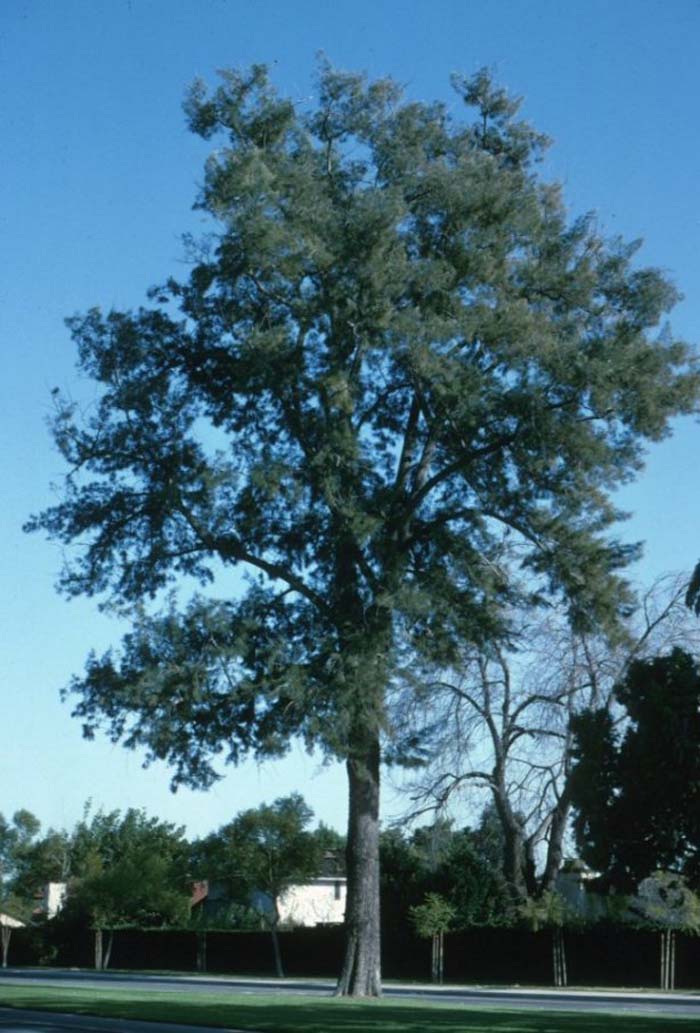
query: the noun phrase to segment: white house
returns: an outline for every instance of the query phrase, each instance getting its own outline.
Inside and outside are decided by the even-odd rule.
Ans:
[[[67,884],[64,882],[49,882],[44,886],[41,897],[41,901],[36,910],[48,918],[53,918],[61,909],[65,901],[67,893]]]
[[[280,925],[308,927],[329,924],[342,924],[344,920],[347,894],[347,880],[337,851],[327,851],[319,875],[303,883],[292,883],[282,894],[278,902]],[[224,914],[231,903],[230,888],[225,880],[204,880],[193,885],[192,906],[211,916]],[[255,891],[250,895],[249,904],[261,914],[269,914],[272,910],[272,900],[264,891]]]
[[[599,877],[599,873],[591,870],[581,861],[577,859],[567,863],[557,876],[555,884],[555,891],[560,895],[575,914],[587,920],[597,920],[605,914],[605,897],[594,891],[592,885]]]
[[[306,883],[290,885],[279,900],[280,921],[282,925],[307,927],[326,924],[342,924],[344,920],[347,894],[347,881],[345,876],[335,875],[331,876],[320,876]],[[256,893],[252,899],[253,906],[260,911],[268,911],[271,907],[271,899],[262,893]]]

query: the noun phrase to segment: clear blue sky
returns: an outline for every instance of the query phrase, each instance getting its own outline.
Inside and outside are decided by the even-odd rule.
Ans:
[[[77,383],[64,317],[91,305],[131,307],[143,302],[145,288],[183,270],[180,234],[200,224],[191,206],[208,146],[188,135],[181,112],[182,91],[196,75],[213,82],[217,68],[267,62],[279,87],[298,101],[311,96],[315,54],[322,49],[336,66],[396,77],[414,99],[450,99],[449,74],[488,65],[511,92],[525,96],[524,115],[555,140],[545,174],[563,181],[572,216],[594,208],[606,233],[645,239],[640,261],[668,270],[686,297],[673,316],[673,329],[693,342],[699,339],[700,142],[697,120],[700,2],[688,0],[273,0],[4,0],[0,12],[0,250],[0,318],[3,505],[1,509],[0,682],[3,745],[0,751],[0,812],[28,806],[47,824],[72,824],[87,797],[108,808],[144,805],[150,813],[185,823],[191,833],[204,833],[246,807],[299,788],[323,820],[342,828],[346,814],[344,773],[296,752],[287,763],[234,770],[209,794],[169,792],[167,769],[141,770],[139,757],[104,742],[86,743],[57,694],[91,649],[117,642],[121,630],[89,601],[64,602],[52,588],[62,558],[58,547],[20,532],[27,515],[51,502],[50,484],[63,470],[45,427],[54,385],[84,397],[90,386]],[[622,503],[635,512],[624,536],[646,540],[646,557],[635,574],[643,582],[662,572],[690,567],[700,554],[698,452],[700,428],[687,420],[670,440],[652,450],[645,474],[622,494]],[[400,805],[387,794],[386,815],[395,814]]]

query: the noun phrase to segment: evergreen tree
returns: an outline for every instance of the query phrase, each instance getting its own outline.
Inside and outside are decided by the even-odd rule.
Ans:
[[[90,312],[69,320],[82,372],[100,385],[94,411],[84,414],[58,395],[54,436],[70,468],[63,500],[29,522],[64,543],[81,543],[59,583],[69,595],[100,594],[135,615],[120,651],[92,657],[71,688],[87,735],[103,724],[111,736],[175,766],[174,782],[206,787],[217,775],[212,759],[280,755],[295,734],[346,763],[349,781],[347,950],[338,992],[380,993],[378,820],[381,744],[392,740],[386,693],[402,649],[448,661],[464,637],[480,642],[504,632],[500,606],[518,593],[497,562],[505,533],[521,539],[525,563],[566,598],[578,623],[614,612],[621,592],[615,572],[630,552],[605,536],[617,514],[605,492],[638,470],[645,442],[665,435],[670,416],[691,409],[698,390],[683,344],[649,336],[677,295],[659,271],[632,267],[635,246],[602,240],[591,217],[568,223],[559,188],[539,181],[534,167],[547,141],[517,117],[518,106],[483,73],[452,83],[475,119],[461,124],[443,104],[405,102],[393,81],[374,82],[321,65],[316,107],[304,110],[274,91],[264,68],[225,73],[213,95],[196,83],[185,106],[192,130],[216,141],[197,206],[213,219],[213,234],[193,247],[191,275],[152,291],[150,307],[133,312]],[[154,615],[145,605],[182,574],[208,585],[226,568],[242,566],[253,575],[241,597],[214,599],[214,590]],[[386,754],[404,759],[417,746],[408,738]]]
[[[623,681],[616,687],[616,696],[627,719],[623,733],[609,711],[597,711],[574,718],[573,727],[575,735],[572,798],[576,814],[574,828],[582,857],[612,884],[626,891],[634,890],[639,882],[659,869],[683,869],[695,881],[700,871],[700,669],[697,661],[678,647],[671,654],[633,663]]]

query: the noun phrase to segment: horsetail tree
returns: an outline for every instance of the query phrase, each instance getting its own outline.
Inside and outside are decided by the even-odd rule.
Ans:
[[[378,839],[380,761],[402,759],[421,743],[394,740],[386,703],[396,665],[417,654],[448,662],[458,641],[486,642],[506,632],[505,611],[519,593],[502,561],[506,539],[551,592],[566,595],[574,620],[610,618],[620,595],[619,568],[631,552],[605,536],[617,515],[605,492],[638,469],[643,441],[664,436],[670,416],[690,409],[698,387],[683,344],[648,336],[677,295],[660,273],[631,266],[634,248],[601,239],[589,217],[568,225],[558,187],[540,182],[533,168],[548,141],[517,118],[518,106],[483,73],[451,82],[475,120],[463,125],[443,103],[406,103],[392,80],[373,82],[320,65],[316,107],[299,106],[275,92],[263,67],[227,73],[211,95],[197,82],[185,102],[192,131],[216,141],[197,206],[213,220],[213,232],[193,249],[190,276],[151,291],[149,305],[134,312],[92,310],[67,321],[78,348],[80,369],[101,386],[95,410],[84,416],[58,394],[54,436],[70,468],[63,499],[27,525],[65,543],[79,543],[59,581],[67,595],[99,594],[133,611],[133,627],[118,651],[90,659],[71,685],[87,736],[103,725],[113,738],[174,765],[174,783],[206,788],[216,777],[213,759],[281,755],[295,736],[345,762],[349,781],[347,948],[337,992],[358,995],[380,994]],[[172,598],[158,611],[147,603],[184,574],[210,587],[180,610]],[[253,574],[235,597],[214,597],[224,568],[242,567]]]

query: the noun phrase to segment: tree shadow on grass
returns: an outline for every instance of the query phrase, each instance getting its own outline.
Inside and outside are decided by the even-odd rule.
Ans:
[[[270,1033],[387,1033],[494,1033],[610,1033],[611,1028],[617,1033],[660,1033],[664,1031],[697,1029],[697,1020],[667,1019],[661,1015],[648,1016],[524,1011],[505,1011],[495,1008],[482,1008],[439,1006],[428,1009],[397,1006],[388,1002],[379,1004],[321,1002],[311,1005],[285,1004],[268,1005],[263,1009],[236,1005],[235,1020],[241,1029],[264,1031]]]
[[[39,1008],[76,1014],[208,1026],[263,1033],[451,1033],[590,1033],[660,1033],[698,1029],[697,1019],[687,1018],[602,1012],[565,1012],[526,1010],[505,1010],[495,1007],[424,1006],[408,1002],[314,999],[252,996],[248,998],[224,996],[166,994],[93,996],[84,991],[42,992],[40,996],[28,989],[1,988],[0,1003],[28,1009]]]

